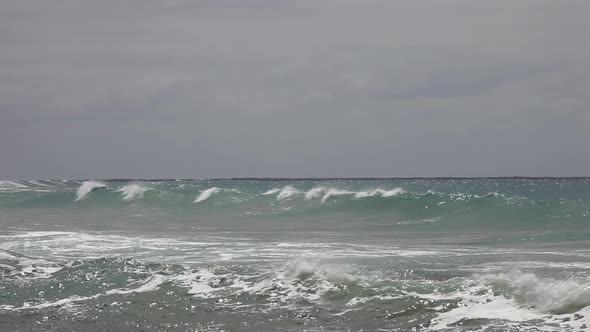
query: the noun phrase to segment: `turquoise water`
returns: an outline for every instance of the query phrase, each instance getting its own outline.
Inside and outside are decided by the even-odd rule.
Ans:
[[[0,330],[34,330],[263,331],[508,331],[578,331],[590,323],[590,179],[335,179],[327,180],[268,180],[76,181],[66,180],[0,181]]]

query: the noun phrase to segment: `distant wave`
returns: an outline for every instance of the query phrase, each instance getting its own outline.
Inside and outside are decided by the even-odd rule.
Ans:
[[[291,186],[287,186],[283,188],[282,188],[278,194],[277,196],[277,200],[284,200],[292,197],[296,195],[301,194],[301,191]]]
[[[65,207],[73,201],[92,200],[102,206],[115,205],[140,200],[150,196],[149,190],[159,193],[150,197],[149,204],[156,208],[177,208],[182,204],[183,208],[190,209],[195,207],[193,203],[206,205],[213,202],[225,211],[230,210],[237,214],[244,213],[255,215],[297,214],[306,215],[326,213],[352,213],[356,210],[359,214],[381,216],[390,213],[397,213],[404,221],[413,222],[431,219],[439,215],[451,215],[457,211],[468,209],[474,213],[485,209],[498,208],[497,212],[505,213],[510,216],[521,211],[550,218],[569,218],[588,217],[587,201],[571,202],[572,208],[568,208],[558,200],[549,197],[545,200],[500,191],[495,188],[475,188],[471,190],[463,188],[444,190],[437,187],[423,188],[419,191],[404,187],[389,187],[387,183],[313,183],[297,182],[268,186],[264,183],[239,183],[213,182],[207,186],[192,181],[180,182],[110,181],[39,180],[33,181],[2,180],[0,184],[0,208],[17,207]],[[92,193],[102,188],[111,188],[99,193]]]
[[[0,185],[1,187],[16,188],[26,188],[29,187],[25,185],[14,181],[0,181]]]
[[[487,194],[483,197],[499,197],[504,198],[507,197],[503,194],[501,194],[497,192],[491,192]]]
[[[76,194],[77,194],[75,201],[79,201],[84,199],[94,190],[107,187],[104,183],[93,181],[84,181],[77,190]]]
[[[51,192],[57,189],[56,185],[48,181],[37,181],[33,180],[23,181],[10,181],[4,180],[0,182],[0,192],[10,193],[13,192]]]
[[[197,203],[201,202],[206,200],[214,194],[218,193],[222,191],[222,189],[217,187],[212,187],[201,192],[194,202]]]
[[[321,199],[321,203],[325,203],[326,202],[331,198],[337,196],[352,195],[356,195],[356,192],[352,191],[336,189],[331,188],[333,189],[328,189],[322,197]]]
[[[289,198],[291,198],[302,193],[301,191],[297,189],[292,186],[289,185],[282,188],[274,188],[267,191],[261,194],[265,196],[277,194],[277,195],[276,199],[280,201],[281,200],[285,200]]]
[[[349,195],[356,199],[360,199],[370,197],[380,196],[381,197],[390,197],[405,193],[404,189],[397,188],[390,190],[377,189],[369,191],[354,191],[337,189],[333,188],[317,187],[308,191],[305,195],[305,199],[310,200],[322,197],[320,202],[325,203],[332,197],[337,196]]]
[[[28,186],[18,182],[12,181],[0,181],[0,191],[20,191],[25,190],[30,188]]]
[[[320,199],[320,203],[325,203],[332,198],[338,196],[349,196],[353,199],[363,199],[373,197],[381,197],[385,198],[399,195],[405,193],[404,189],[398,188],[389,190],[381,189],[377,189],[365,191],[355,191],[338,189],[334,188],[320,187],[312,188],[306,192],[290,185],[280,188],[274,188],[255,195],[266,196],[276,195],[276,201],[287,201],[297,197],[302,197],[306,200]],[[200,193],[194,202],[197,203],[204,201],[210,198],[210,197],[223,191],[232,192],[239,192],[234,189],[226,189],[215,187],[211,187],[200,192]]]
[[[30,184],[35,186],[44,187],[49,187],[52,185],[44,183],[43,183],[39,181],[32,180],[30,181],[26,181]]]
[[[143,187],[138,184],[129,184],[116,191],[122,193],[123,199],[123,200],[127,201],[131,201],[136,199],[140,199],[144,196],[145,192],[149,191],[152,188],[144,187]]]
[[[325,188],[323,187],[315,187],[317,188],[313,188],[307,192],[306,191],[305,198],[307,200],[309,200],[321,197],[323,194],[325,190]]]

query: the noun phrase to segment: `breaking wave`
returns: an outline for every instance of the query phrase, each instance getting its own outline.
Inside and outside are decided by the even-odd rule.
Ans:
[[[507,330],[554,331],[580,331],[590,316],[590,281],[584,270],[572,273],[548,265],[539,270],[505,270],[501,267],[491,273],[485,269],[475,273],[464,273],[452,262],[477,260],[488,249],[440,248],[428,251],[362,244],[314,242],[278,242],[260,243],[247,238],[225,241],[214,235],[175,237],[130,236],[117,234],[39,231],[35,232],[19,232],[1,235],[0,264],[0,287],[8,285],[12,295],[5,298],[0,306],[2,313],[61,308],[92,311],[104,303],[121,302],[122,297],[130,302],[135,295],[157,304],[168,294],[173,294],[176,306],[169,309],[175,313],[202,300],[205,307],[215,304],[230,310],[237,307],[257,310],[264,306],[299,312],[310,306],[321,309],[330,308],[329,315],[353,322],[358,313],[385,312],[379,317],[366,316],[354,329],[359,329],[370,320],[406,318],[425,331],[469,331],[473,323],[483,326],[482,331]],[[408,269],[408,257],[420,262],[421,268]],[[36,258],[31,255],[46,253],[49,248],[52,258]]]
[[[586,278],[576,278],[558,279],[550,277],[540,277],[533,273],[514,270],[505,273],[474,276],[474,280],[466,280],[459,290],[446,294],[433,295],[437,298],[458,298],[461,304],[441,313],[433,319],[427,330],[432,331],[446,331],[446,328],[460,326],[470,322],[478,322],[491,330],[548,331],[579,331],[586,328],[587,320],[590,315],[590,281]]]
[[[151,188],[141,186],[138,184],[129,184],[116,191],[116,192],[120,192],[122,194],[123,200],[127,201],[131,201],[137,199],[141,199],[147,191],[151,190]]]
[[[198,196],[194,202],[197,203],[204,201],[211,197],[213,195],[222,191],[222,189],[217,187],[213,187],[202,191]]]
[[[178,264],[144,263],[132,258],[116,257],[66,261],[49,261],[0,250],[0,266],[5,282],[14,281],[25,286],[16,288],[19,297],[9,297],[0,307],[0,311],[44,310],[50,308],[76,308],[90,311],[101,303],[96,300],[103,299],[109,303],[120,301],[120,295],[141,296],[157,303],[159,298],[174,293],[174,312],[195,303],[195,299],[227,308],[255,308],[263,305],[272,308],[278,305],[284,310],[300,312],[307,306],[330,307],[332,316],[354,319],[356,311],[377,312],[384,308],[388,309],[380,319],[412,317],[422,320],[421,331],[468,331],[473,321],[484,330],[493,330],[578,331],[583,329],[590,314],[590,281],[583,278],[558,279],[515,270],[505,273],[448,278],[426,278],[415,271],[384,270],[376,273],[349,264],[327,261],[310,257],[302,257],[272,265],[222,265],[200,264],[192,267]]]
[[[75,201],[79,201],[84,199],[93,191],[99,189],[108,187],[103,183],[102,182],[90,181],[84,181],[77,190],[76,194],[76,198]]]
[[[292,186],[289,185],[282,188],[274,188],[262,193],[263,196],[273,195],[277,194],[276,199],[280,201],[289,199],[302,193],[303,192],[297,189]]]
[[[301,194],[301,191],[291,186],[286,186],[280,190],[277,196],[277,200],[283,200],[288,199],[297,195]]]
[[[355,199],[359,199],[371,197],[392,197],[406,192],[400,188],[396,188],[391,190],[377,189],[366,191],[355,191],[324,187],[314,187],[306,192],[298,189],[292,186],[286,186],[282,188],[274,188],[263,193],[260,195],[272,195],[277,194],[276,199],[280,201],[290,199],[296,196],[304,195],[303,196],[305,200],[311,200],[320,198],[322,203],[326,203],[331,197],[348,195]]]
[[[72,202],[89,201],[94,209],[109,206],[125,209],[129,206],[121,202],[138,202],[133,208],[178,209],[184,213],[204,204],[218,207],[219,212],[229,212],[236,216],[276,216],[311,215],[342,213],[369,218],[386,218],[397,224],[410,225],[419,224],[428,225],[435,221],[445,223],[450,220],[455,224],[476,222],[483,224],[491,222],[495,225],[514,223],[524,215],[529,221],[548,222],[563,218],[576,222],[589,216],[587,200],[565,201],[559,197],[540,201],[529,197],[497,192],[492,188],[477,188],[477,193],[455,190],[436,190],[425,188],[421,191],[408,189],[404,187],[387,187],[387,183],[372,187],[361,183],[347,184],[320,185],[316,182],[295,181],[281,187],[267,187],[265,182],[235,183],[224,181],[152,181],[144,180],[140,182],[104,181],[83,181],[42,180],[38,181],[4,181],[0,183],[0,207],[28,208],[32,207],[55,208],[67,208]],[[145,199],[149,190],[159,193]],[[207,213],[217,213],[215,209],[200,209]],[[90,207],[90,204],[79,204],[78,207]],[[95,194],[98,189],[111,188]]]
[[[524,273],[518,270],[513,270],[507,273],[484,276],[480,279],[492,285],[508,297],[513,299],[521,306],[537,310],[544,313],[557,314],[563,314],[572,313],[590,305],[590,279],[571,279],[560,280],[549,278],[541,278],[532,273]]]
[[[317,187],[308,191],[305,195],[305,199],[310,200],[320,198],[322,203],[326,203],[329,199],[335,196],[344,196],[346,195],[351,196],[355,199],[359,199],[373,197],[393,197],[406,192],[400,188],[391,189],[393,190],[376,189],[368,191],[354,191],[337,189],[333,188]]]

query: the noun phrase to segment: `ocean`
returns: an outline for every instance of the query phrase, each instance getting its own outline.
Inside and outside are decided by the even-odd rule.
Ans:
[[[97,181],[49,180],[0,182],[0,331],[577,331],[590,330],[590,178],[484,178],[480,179],[329,179],[113,180]]]

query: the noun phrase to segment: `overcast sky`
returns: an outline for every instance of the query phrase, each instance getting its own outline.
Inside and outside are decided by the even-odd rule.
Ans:
[[[485,1],[233,0],[157,1],[147,0],[0,1],[0,179],[33,178],[192,177],[497,176],[590,176],[590,1]]]

